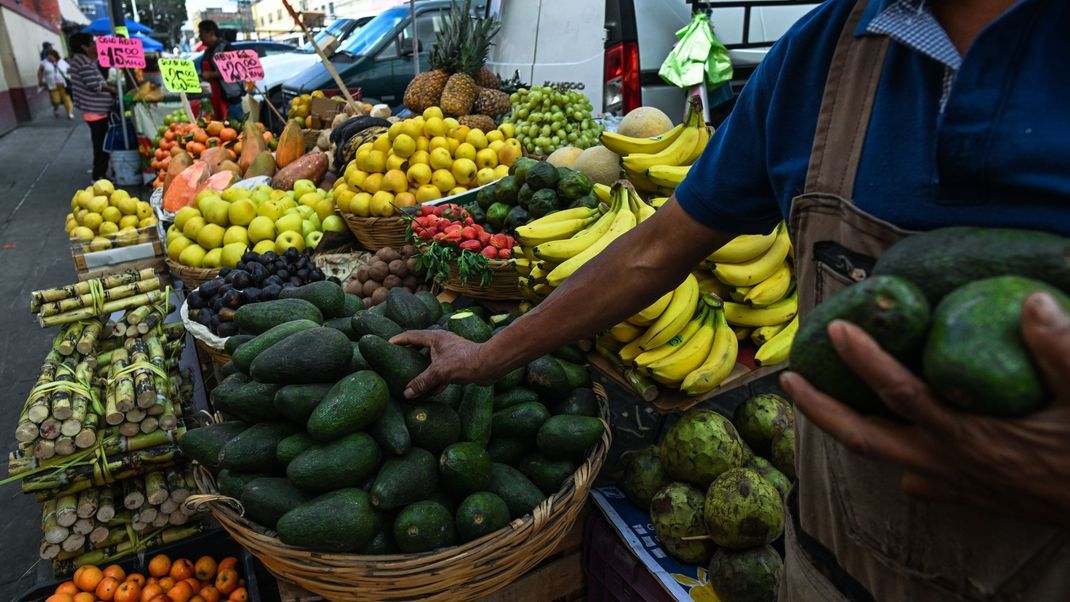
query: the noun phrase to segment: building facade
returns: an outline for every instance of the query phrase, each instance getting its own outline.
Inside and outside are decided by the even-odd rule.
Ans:
[[[37,83],[37,72],[40,62],[40,53],[43,42],[48,42],[62,54],[66,54],[61,36],[61,11],[57,0],[0,0],[0,134],[17,127],[18,123],[31,121],[34,111],[49,104],[47,91],[39,91]]]

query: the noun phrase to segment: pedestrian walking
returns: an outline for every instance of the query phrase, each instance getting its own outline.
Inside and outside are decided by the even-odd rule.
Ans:
[[[202,79],[208,82],[211,88],[211,101],[213,112],[217,119],[227,119],[240,120],[244,114],[241,105],[243,89],[239,82],[225,82],[213,59],[214,55],[218,52],[223,52],[231,50],[230,44],[221,35],[217,23],[211,20],[202,20],[198,26],[198,31],[201,42],[206,46],[203,54],[201,70]]]
[[[48,89],[53,109],[54,118],[59,118],[59,107],[63,106],[66,110],[68,119],[73,119],[72,105],[68,90],[68,77],[69,65],[67,61],[61,57],[55,49],[49,49],[44,60],[42,60],[38,70],[39,87]]]
[[[49,51],[53,49],[51,42],[46,41],[42,43],[42,47],[39,54],[42,61],[46,59]]]
[[[68,41],[73,54],[69,66],[69,76],[74,105],[81,110],[91,133],[93,154],[92,179],[97,180],[105,177],[109,158],[104,149],[105,138],[109,127],[109,117],[114,105],[114,98],[118,90],[106,81],[97,65],[97,52],[94,39],[90,34],[78,32],[72,35]]]

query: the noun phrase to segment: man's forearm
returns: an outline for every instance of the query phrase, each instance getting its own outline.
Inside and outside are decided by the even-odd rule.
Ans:
[[[544,301],[486,344],[481,351],[482,357],[512,369],[568,343],[596,334],[636,313],[679,284],[699,261],[728,241],[731,236],[708,229],[691,219],[673,200],[665,205],[655,216],[621,237],[567,280]]]

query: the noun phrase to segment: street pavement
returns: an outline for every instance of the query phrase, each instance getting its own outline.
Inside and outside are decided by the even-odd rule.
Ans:
[[[47,111],[37,116],[35,121],[0,137],[0,327],[0,382],[7,383],[0,399],[0,443],[5,459],[0,475],[6,476],[6,456],[17,447],[13,434],[26,395],[37,375],[55,334],[53,330],[42,330],[29,312],[30,291],[72,283],[76,277],[64,228],[64,218],[74,191],[90,184],[91,149],[88,127],[79,120],[56,119]],[[5,541],[0,547],[0,601],[12,600],[35,584],[50,579],[51,564],[38,560],[41,505],[30,495],[22,495],[17,484],[0,485],[0,531]]]

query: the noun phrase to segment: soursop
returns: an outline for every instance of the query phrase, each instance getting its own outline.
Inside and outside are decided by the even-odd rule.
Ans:
[[[769,459],[771,442],[776,430],[795,425],[792,406],[783,398],[774,394],[766,394],[750,398],[738,406],[734,413],[732,422],[745,442],[749,445],[754,452]]]
[[[783,531],[785,519],[782,500],[776,488],[756,471],[746,468],[737,468],[725,472],[710,485],[705,498],[703,512],[706,528],[717,545],[733,549],[745,549],[770,543],[777,539]]]
[[[737,551],[720,548],[714,553],[709,565],[709,581],[721,602],[775,602],[778,597],[780,580],[783,572],[783,563],[778,553],[768,545],[745,550]]]
[[[695,410],[685,415],[670,428],[660,444],[659,455],[666,472],[675,480],[685,481],[705,488],[724,471],[741,466],[745,456],[743,441],[730,421],[719,413],[709,410]]]
[[[629,500],[641,509],[649,509],[651,500],[655,493],[673,481],[665,471],[660,461],[657,446],[651,446],[643,449],[628,453],[624,458],[624,473],[621,482],[621,487]]]
[[[650,502],[650,517],[657,536],[668,553],[679,560],[694,564],[704,564],[709,558],[713,547],[709,539],[693,540],[683,540],[684,537],[707,535],[703,517],[703,506],[704,496],[701,490],[687,483],[675,482],[666,486],[656,493]]]

